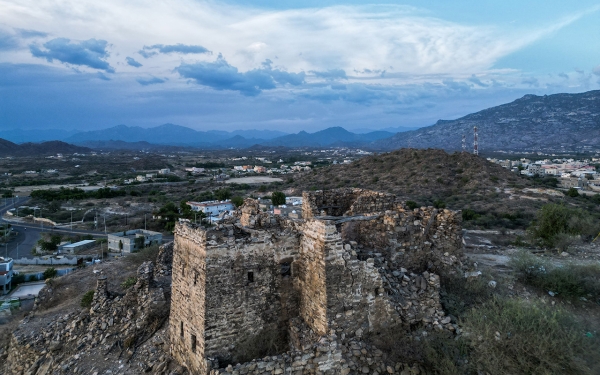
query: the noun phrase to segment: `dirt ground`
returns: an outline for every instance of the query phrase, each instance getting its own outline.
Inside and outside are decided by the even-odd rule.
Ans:
[[[236,183],[240,184],[244,183],[249,184],[270,183],[275,182],[280,182],[284,181],[280,178],[270,177],[259,176],[256,176],[252,177],[247,177],[235,178],[225,181],[226,184]]]

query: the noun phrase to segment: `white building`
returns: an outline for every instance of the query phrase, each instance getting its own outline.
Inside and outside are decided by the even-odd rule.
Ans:
[[[195,202],[191,201],[187,202],[193,211],[202,212],[208,216],[216,216],[226,211],[233,211],[235,208],[231,201],[227,200],[225,201],[217,201]]]
[[[164,175],[168,174],[170,173],[170,169],[168,168],[163,168],[158,171],[159,174]]]
[[[185,168],[186,171],[195,174],[205,173],[205,169],[204,168],[190,167],[189,168]]]
[[[162,233],[141,229],[135,229],[116,233],[108,234],[108,250],[114,252],[124,252],[131,253],[154,244],[160,245],[162,241]]]
[[[0,257],[0,294],[7,294],[10,290],[12,285],[13,265],[13,259],[9,258]]]

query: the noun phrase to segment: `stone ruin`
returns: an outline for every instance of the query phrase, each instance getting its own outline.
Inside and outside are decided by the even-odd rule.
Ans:
[[[444,312],[439,301],[440,276],[456,272],[462,267],[463,250],[460,212],[426,207],[410,209],[393,195],[358,189],[337,189],[328,191],[304,192],[303,197],[303,219],[290,219],[262,212],[255,200],[247,199],[234,218],[208,229],[186,224],[176,225],[173,254],[171,310],[169,322],[170,354],[193,374],[290,374],[411,373],[403,364],[388,361],[384,353],[367,342],[364,337],[390,330],[404,329],[408,332],[435,330],[458,331],[458,326]]]

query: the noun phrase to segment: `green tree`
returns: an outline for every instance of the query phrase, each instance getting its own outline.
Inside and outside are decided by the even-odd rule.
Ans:
[[[565,196],[566,195],[570,197],[578,197],[580,195],[577,189],[576,189],[572,187],[565,192]]]
[[[51,267],[49,268],[47,268],[43,273],[42,277],[43,279],[47,279],[55,277],[57,275],[57,271],[55,268]]]
[[[244,204],[244,199],[240,196],[234,196],[231,200],[233,204],[237,207],[239,207]]]
[[[555,247],[558,241],[564,241],[566,236],[575,236],[580,235],[586,239],[590,239],[600,231],[600,226],[597,221],[588,213],[580,209],[571,208],[560,204],[546,204],[538,211],[536,220],[532,224],[529,229],[531,236],[541,245],[547,247]]]
[[[227,188],[223,188],[215,191],[215,195],[218,200],[226,200],[230,198],[231,198],[231,191]]]
[[[282,192],[276,191],[278,192],[273,192],[273,193],[271,197],[272,204],[275,206],[277,206],[285,204],[286,200],[286,197],[284,193]]]

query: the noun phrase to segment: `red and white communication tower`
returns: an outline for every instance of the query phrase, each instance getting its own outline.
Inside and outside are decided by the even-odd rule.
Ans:
[[[462,136],[462,151],[465,152],[466,152],[466,137],[464,133]]]
[[[475,125],[474,130],[474,147],[473,151],[474,155],[478,155],[478,129]]]

